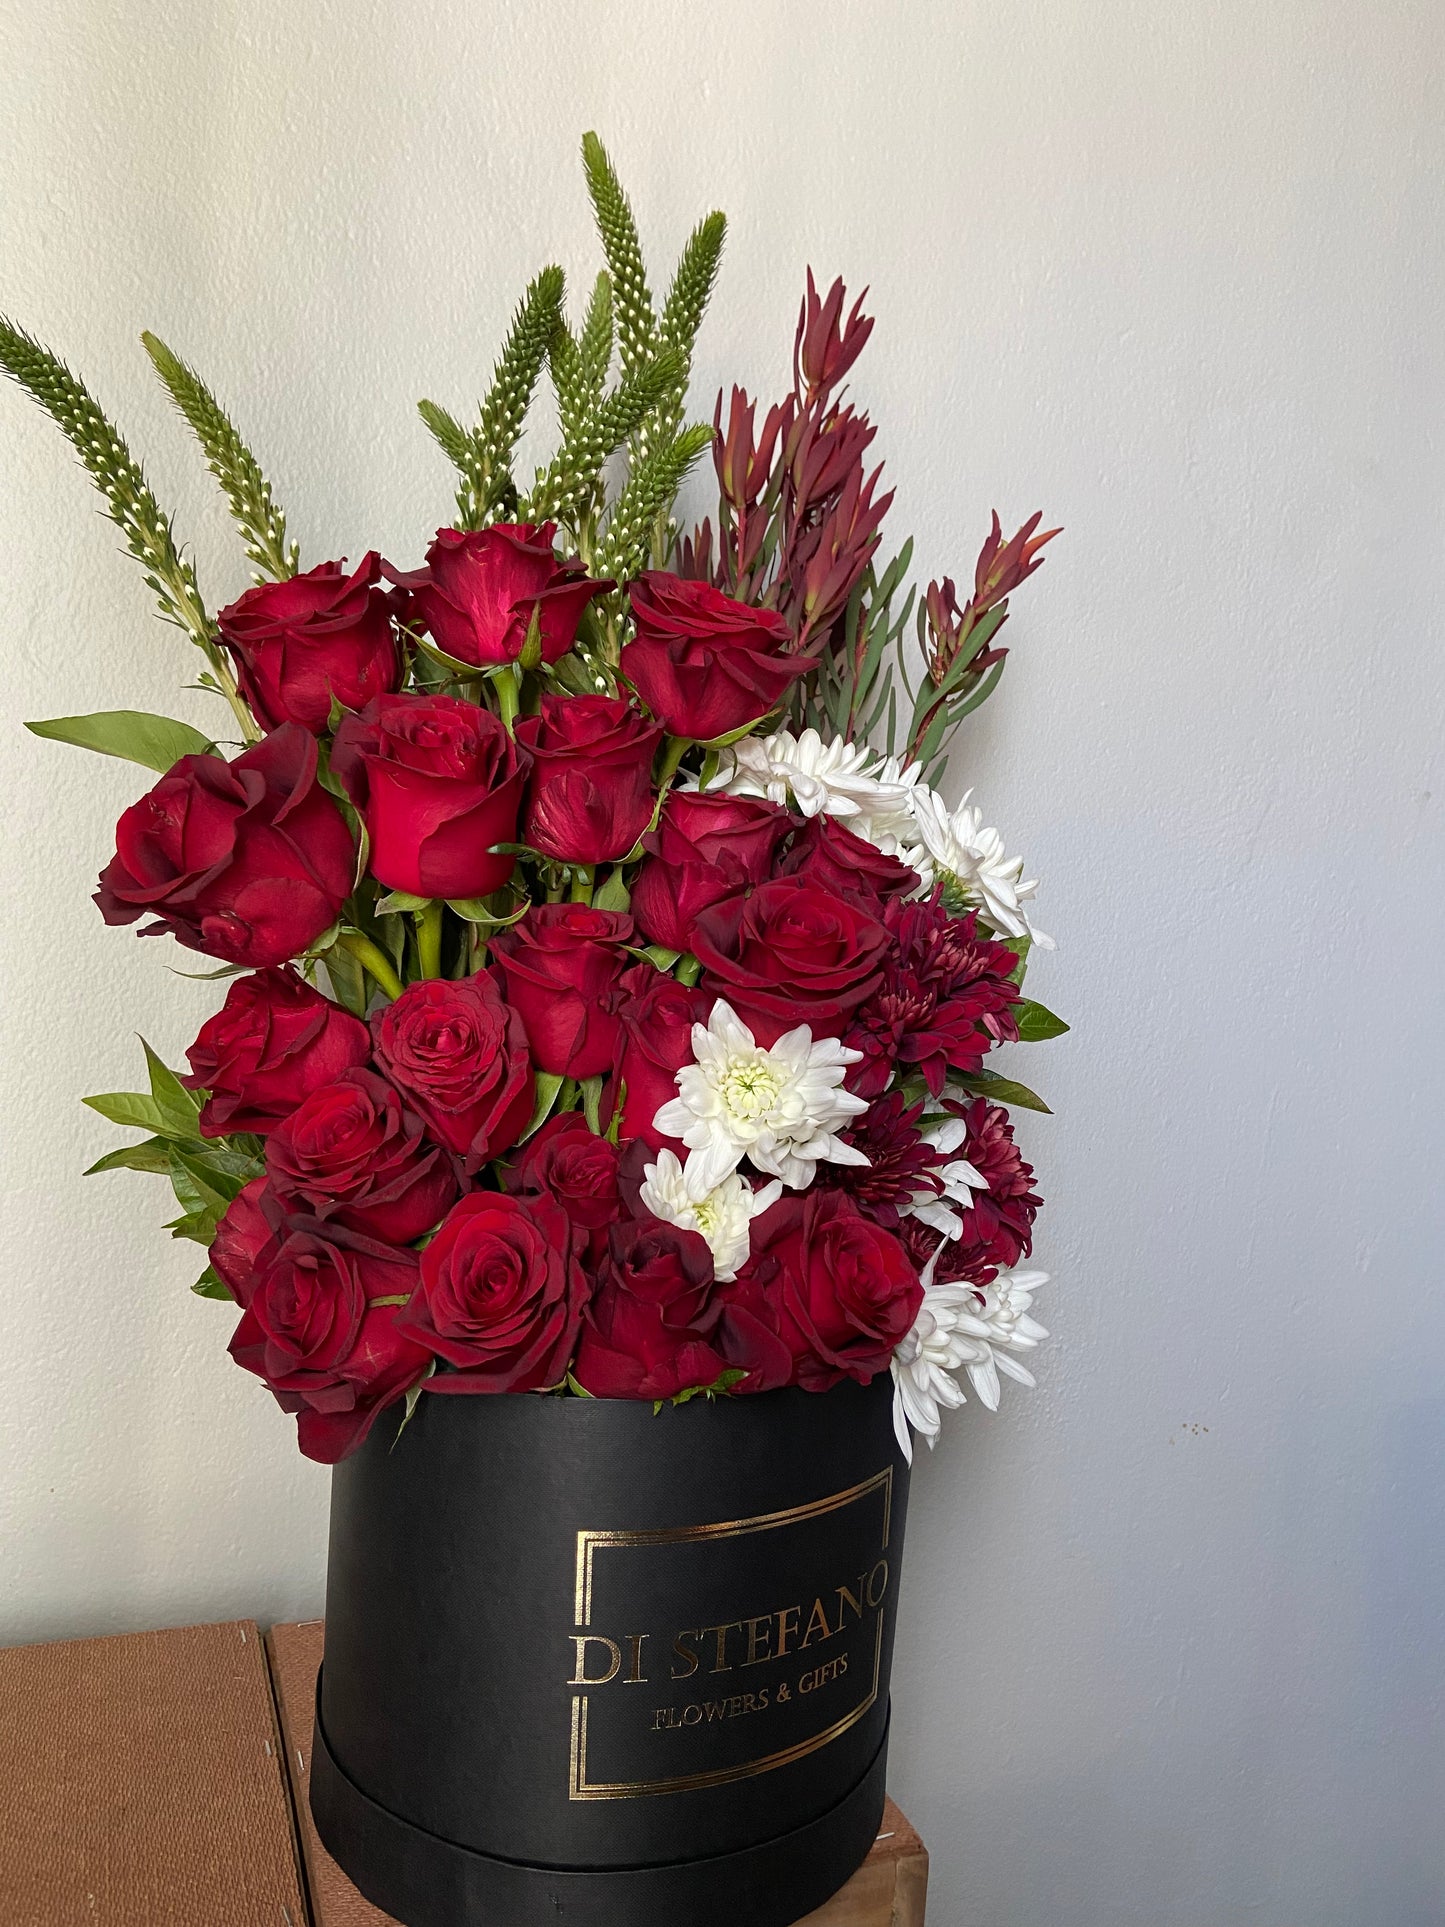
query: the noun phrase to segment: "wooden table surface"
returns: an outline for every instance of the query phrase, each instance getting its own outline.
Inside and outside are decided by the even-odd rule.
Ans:
[[[361,1897],[320,1845],[311,1820],[307,1792],[315,1679],[324,1640],[322,1623],[275,1626],[263,1641],[252,1621],[0,1650],[0,1744],[8,1770],[0,1797],[0,1927],[397,1927]],[[890,1800],[880,1834],[867,1861],[845,1888],[798,1927],[924,1927],[928,1859],[919,1837]]]

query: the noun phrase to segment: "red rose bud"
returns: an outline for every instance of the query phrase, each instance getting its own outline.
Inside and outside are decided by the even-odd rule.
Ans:
[[[631,913],[648,941],[676,951],[691,951],[692,926],[699,913],[737,890],[766,878],[776,850],[793,825],[787,812],[769,802],[675,790],[668,796],[657,831],[643,840],[646,857],[631,888]]]
[[[685,1390],[714,1385],[728,1364],[710,1340],[721,1314],[721,1300],[715,1290],[711,1252],[700,1234],[653,1220],[614,1224],[592,1297],[583,1321],[573,1373],[579,1385],[598,1398],[668,1399]]]
[[[454,1153],[464,1154],[469,1170],[511,1146],[529,1121],[534,1101],[534,1082],[521,1020],[504,1003],[494,980],[485,972],[459,981],[425,980],[408,984],[399,998],[373,1017],[376,1063],[426,1123],[432,1135]]]
[[[618,1219],[621,1209],[618,1176],[619,1152],[615,1145],[593,1133],[581,1114],[572,1110],[549,1119],[501,1168],[503,1188],[514,1197],[552,1197],[576,1227],[589,1235],[589,1245],[597,1246],[599,1234]]]
[[[694,932],[694,951],[704,966],[704,987],[727,1000],[764,1048],[798,1025],[807,1024],[815,1038],[842,1036],[854,1012],[878,989],[889,948],[888,934],[876,918],[856,902],[819,887],[802,875],[765,882],[749,896],[732,896],[700,914]]]
[[[916,871],[896,857],[887,855],[848,829],[836,818],[824,813],[806,820],[796,833],[791,847],[777,867],[776,875],[800,876],[822,889],[857,902],[876,916],[890,899],[910,896],[919,889],[921,879]]]
[[[380,1411],[398,1400],[424,1375],[430,1354],[398,1326],[398,1306],[376,1304],[377,1299],[406,1297],[416,1286],[416,1254],[308,1222],[286,1237],[259,1282],[228,1348],[236,1363],[262,1377],[283,1409],[297,1415],[301,1452],[320,1463],[335,1463],[361,1445]]]
[[[745,728],[770,712],[799,677],[816,666],[816,658],[790,655],[792,635],[781,616],[735,601],[707,583],[652,570],[642,575],[629,590],[636,635],[621,651],[621,671],[653,715],[673,736],[706,742]]]
[[[440,650],[454,659],[482,668],[513,662],[522,654],[534,616],[539,626],[542,661],[552,664],[571,648],[587,603],[614,584],[589,578],[577,564],[559,564],[552,549],[557,526],[550,522],[540,525],[499,523],[481,531],[439,530],[427,552],[426,567],[410,573],[387,570],[393,582],[411,593],[416,611]]]
[[[208,1091],[198,1122],[202,1136],[214,1137],[233,1132],[266,1133],[293,1111],[314,1090],[368,1060],[371,1042],[365,1025],[286,968],[265,970],[233,981],[221,1010],[208,1020],[187,1052],[192,1073],[183,1080],[190,1088]]]
[[[534,757],[524,817],[525,842],[561,862],[590,865],[622,859],[634,846],[651,821],[655,800],[650,771],[662,731],[646,723],[629,703],[608,696],[543,696],[538,714],[518,722],[515,735]]]
[[[332,750],[332,769],[367,822],[372,873],[389,888],[432,898],[468,899],[487,895],[505,883],[516,865],[513,854],[491,854],[491,845],[513,842],[531,754],[516,746],[497,716],[473,703],[445,695],[389,695],[376,699],[360,715],[343,718]]]
[[[261,1276],[284,1235],[284,1215],[270,1193],[267,1179],[262,1175],[249,1181],[228,1207],[219,1222],[209,1252],[210,1265],[240,1306],[248,1306]]]
[[[266,1169],[275,1195],[286,1208],[394,1245],[408,1244],[435,1226],[455,1199],[458,1187],[452,1166],[442,1150],[426,1139],[421,1118],[404,1106],[396,1090],[374,1072],[355,1069],[313,1093],[267,1140]]]
[[[761,1294],[776,1307],[777,1334],[793,1355],[793,1381],[807,1391],[824,1392],[848,1376],[864,1384],[889,1367],[893,1351],[913,1325],[924,1296],[917,1271],[896,1236],[861,1215],[845,1193],[829,1190],[786,1196],[752,1222],[752,1256],[739,1281]]]
[[[492,961],[503,982],[507,1000],[521,1017],[534,1063],[545,1072],[582,1079],[604,1073],[611,1065],[618,1025],[612,1009],[614,991],[629,963],[626,948],[633,934],[632,917],[577,903],[535,904],[520,922],[501,932],[491,943]]]
[[[452,1393],[506,1393],[540,1389],[561,1383],[572,1356],[587,1289],[575,1253],[577,1235],[560,1206],[545,1197],[522,1199],[491,1192],[473,1192],[455,1207],[421,1255],[421,1286],[401,1318],[405,1330],[452,1369],[429,1380],[430,1390]]]
[[[290,720],[319,736],[327,730],[333,699],[347,709],[360,709],[376,695],[396,689],[402,675],[402,656],[392,623],[393,597],[380,587],[381,563],[377,551],[370,551],[351,577],[340,563],[327,562],[287,580],[261,583],[217,614],[217,626],[236,663],[239,688],[256,717],[268,731]]]
[[[123,814],[117,827],[117,855],[102,874],[95,900],[108,924],[130,923],[149,912],[159,920],[140,934],[168,931],[187,947],[252,969],[278,965],[305,950],[332,925],[352,885],[356,857],[353,836],[337,805],[319,783],[316,740],[296,724],[285,724],[229,762],[211,755],[183,756],[147,795]]]
[[[677,1096],[676,1073],[694,1060],[692,1033],[694,1025],[706,1023],[715,998],[699,988],[686,986],[649,963],[639,963],[621,977],[617,1007],[618,1030],[611,1089],[622,1105],[620,1139],[641,1139],[655,1152],[666,1145],[680,1151],[680,1143],[655,1130],[656,1111]]]

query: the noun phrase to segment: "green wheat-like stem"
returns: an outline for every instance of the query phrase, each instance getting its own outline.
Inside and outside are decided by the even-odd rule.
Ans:
[[[169,520],[148,487],[142,468],[82,382],[33,337],[0,316],[0,368],[46,410],[70,442],[106,501],[106,512],[120,530],[160,604],[163,617],[184,630],[203,651],[219,688],[230,704],[247,741],[259,736],[216,639],[191,563],[177,551]]]
[[[262,574],[279,581],[296,574],[300,556],[296,544],[287,542],[285,513],[274,503],[270,486],[251,452],[212,393],[196,373],[155,335],[147,331],[140,337],[163,383],[200,442],[209,468],[225,494],[230,510],[244,537],[248,557]]]
[[[668,513],[683,479],[701,454],[711,445],[713,431],[708,424],[694,424],[637,464],[617,500],[599,546],[595,574],[614,577],[621,586],[632,579],[647,565],[655,524]]]
[[[680,378],[660,404],[654,421],[647,428],[658,443],[670,441],[681,425],[696,336],[714,286],[726,234],[726,217],[716,210],[699,222],[684,249],[665,303],[659,330],[660,345],[678,355]]]
[[[612,279],[621,361],[624,374],[636,373],[654,354],[657,334],[656,323],[635,221],[628,201],[602,143],[593,131],[583,135],[582,154],[589,192]]]

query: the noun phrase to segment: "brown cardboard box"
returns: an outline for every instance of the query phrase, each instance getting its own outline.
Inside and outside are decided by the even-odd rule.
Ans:
[[[321,1622],[274,1626],[267,1640],[285,1740],[286,1764],[291,1777],[316,1927],[397,1927],[389,1918],[367,1904],[319,1842],[311,1819],[307,1793],[316,1674],[321,1660],[324,1629]],[[840,1893],[798,1927],[924,1927],[928,1861],[921,1840],[890,1800],[879,1837],[867,1862]]]
[[[0,1919],[6,1927],[306,1927],[290,1808],[262,1642],[253,1622],[235,1623],[0,1650],[0,1756],[6,1768],[0,1794]]]

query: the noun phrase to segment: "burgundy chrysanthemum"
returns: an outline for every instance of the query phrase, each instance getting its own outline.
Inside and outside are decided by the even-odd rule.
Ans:
[[[972,1205],[959,1211],[963,1227],[959,1238],[946,1242],[916,1219],[906,1219],[899,1234],[920,1270],[942,1243],[934,1275],[935,1283],[963,1281],[982,1286],[1000,1270],[1011,1268],[1030,1253],[1033,1221],[1042,1201],[1033,1190],[1034,1173],[1017,1148],[1006,1111],[979,1098],[967,1104],[950,1103],[945,1107],[966,1122],[967,1138],[952,1155],[971,1164],[987,1182],[986,1190],[972,1192]]]
[[[908,1106],[902,1094],[896,1091],[874,1101],[867,1112],[841,1135],[844,1142],[862,1151],[870,1161],[866,1167],[819,1162],[815,1184],[847,1190],[860,1210],[888,1229],[898,1231],[906,1207],[921,1194],[936,1198],[942,1194],[942,1184],[935,1172],[949,1160],[925,1141],[917,1128],[924,1103]]]
[[[937,894],[922,902],[889,902],[881,919],[895,942],[881,988],[858,1012],[844,1043],[864,1055],[849,1077],[850,1088],[869,1098],[883,1093],[897,1064],[919,1068],[932,1095],[941,1095],[949,1068],[964,1073],[978,1069],[988,1049],[1018,1036],[1012,1009],[1021,993],[1008,979],[1018,964],[1015,952],[979,933],[976,914],[950,917]]]

